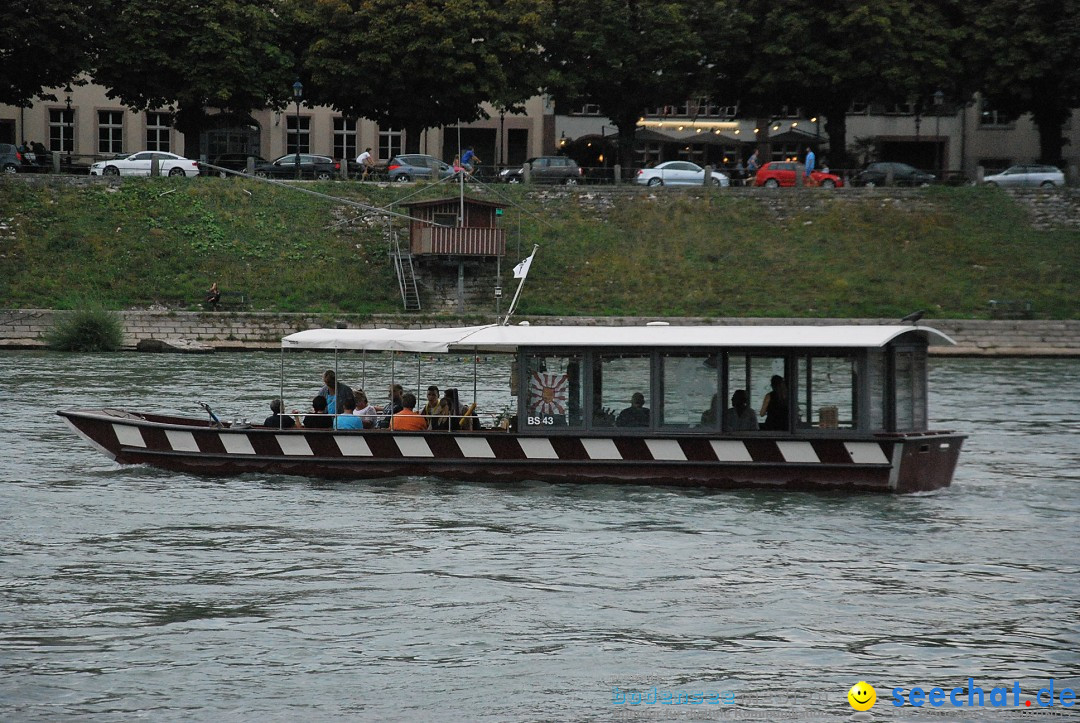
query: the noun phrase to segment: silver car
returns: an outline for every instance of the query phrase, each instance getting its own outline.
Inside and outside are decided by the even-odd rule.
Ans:
[[[991,186],[1014,187],[1042,187],[1065,186],[1065,178],[1063,172],[1054,166],[1044,165],[1017,165],[1007,169],[1001,173],[984,177],[984,183]]]
[[[685,161],[667,161],[652,168],[639,170],[635,179],[637,184],[651,186],[674,185],[704,185],[705,177],[705,169],[691,162]],[[712,170],[710,185],[725,187],[730,185],[729,179],[725,174]]]
[[[93,163],[90,167],[89,175],[114,176],[150,176],[154,160],[159,164],[159,174],[163,176],[187,176],[191,177],[199,175],[199,167],[197,162],[172,153],[156,151],[143,151],[128,156]]]

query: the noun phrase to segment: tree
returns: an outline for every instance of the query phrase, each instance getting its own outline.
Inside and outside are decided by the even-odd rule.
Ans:
[[[101,2],[79,2],[75,0],[8,0],[0,5],[0,71],[0,103],[26,107],[46,88],[56,88],[69,83],[88,67],[93,38],[98,31]]]
[[[1064,141],[1062,127],[1071,115],[1071,109],[1080,104],[1080,4],[1074,0],[991,0],[982,5],[975,17],[975,60],[984,71],[982,89],[984,97],[994,109],[1014,118],[1029,112],[1039,131],[1041,162],[1061,164]]]
[[[94,66],[94,81],[108,88],[108,94],[135,111],[175,106],[175,128],[197,149],[207,106],[241,114],[265,107],[279,107],[290,100],[295,73],[295,61],[287,49],[287,33],[276,0],[224,0],[192,4],[163,0],[115,0],[114,19],[97,40],[100,50]]]
[[[634,141],[637,124],[648,108],[683,102],[698,90],[707,72],[706,49],[696,31],[706,24],[702,16],[720,5],[712,0],[692,0],[684,2],[666,2],[655,0],[552,0],[550,7],[553,39],[545,51],[549,72],[545,86],[563,108],[594,103],[618,127],[620,160],[624,167],[632,166]]]
[[[846,116],[852,102],[915,102],[917,109],[939,89],[955,98],[965,75],[954,58],[964,34],[955,0],[915,3],[904,0],[883,0],[870,4],[848,0],[820,0],[816,2],[779,5],[769,0],[749,0],[747,7],[754,18],[756,43],[752,63],[745,77],[744,97],[750,105],[777,111],[782,105],[801,107],[811,115],[824,115],[833,163],[846,162]]]
[[[417,152],[423,129],[476,120],[484,115],[482,104],[489,101],[510,108],[536,94],[539,84],[539,52],[546,38],[537,0],[317,0],[294,0],[302,24],[319,32],[303,50],[305,75],[309,80],[313,100],[332,106],[346,116],[368,118],[385,127],[405,130],[406,151]]]

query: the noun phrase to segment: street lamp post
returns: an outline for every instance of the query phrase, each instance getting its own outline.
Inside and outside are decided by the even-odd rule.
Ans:
[[[943,174],[944,168],[943,145],[940,138],[940,120],[944,96],[944,92],[939,89],[933,95],[933,103],[935,110],[936,122],[935,141],[937,168],[939,175]]]
[[[66,95],[66,111],[65,116],[67,132],[61,150],[67,150],[67,165],[70,173],[71,163],[71,155],[73,151],[73,122],[72,99],[71,95],[72,91],[70,84],[65,87]]]
[[[298,78],[292,86],[294,99],[296,106],[295,141],[295,174],[297,181],[301,178],[300,155],[300,105],[303,95],[303,86]]]

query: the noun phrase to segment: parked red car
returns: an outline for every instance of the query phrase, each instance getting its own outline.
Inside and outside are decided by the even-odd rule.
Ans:
[[[778,187],[791,187],[796,185],[796,172],[801,176],[805,175],[805,166],[801,163],[782,161],[774,161],[766,163],[760,167],[754,179],[753,186]],[[804,179],[804,186],[811,187],[835,188],[844,186],[842,179],[837,175],[814,170],[809,177]]]

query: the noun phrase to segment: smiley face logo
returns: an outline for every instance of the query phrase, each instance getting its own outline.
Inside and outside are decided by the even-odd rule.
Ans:
[[[852,708],[857,711],[866,711],[873,707],[876,701],[876,692],[874,688],[864,681],[858,681],[848,692],[847,698]]]

